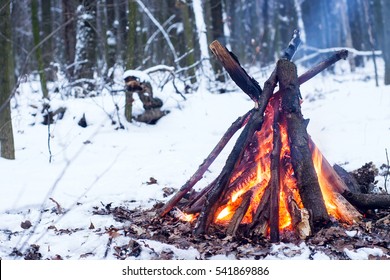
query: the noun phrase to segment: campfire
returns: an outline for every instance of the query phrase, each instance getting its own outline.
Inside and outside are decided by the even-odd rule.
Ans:
[[[228,235],[235,236],[239,235],[248,236],[259,235],[268,236],[271,242],[278,242],[282,233],[292,233],[303,240],[318,230],[335,222],[350,224],[357,223],[363,216],[351,202],[356,198],[325,158],[307,133],[308,120],[303,119],[300,106],[301,102],[299,86],[323,70],[339,60],[347,57],[348,51],[340,50],[298,78],[296,65],[291,60],[300,42],[299,32],[295,31],[287,49],[278,61],[274,70],[262,89],[256,81],[250,77],[240,65],[237,58],[216,40],[209,46],[235,82],[255,103],[254,108],[235,121],[196,172],[176,194],[161,209],[160,216],[164,216],[172,210],[183,220],[194,222],[194,234],[198,235],[208,233],[212,225],[223,227]],[[242,127],[244,127],[233,148],[221,172],[214,181],[199,192],[191,191],[194,186],[230,139]],[[274,91],[278,84],[280,90]]]

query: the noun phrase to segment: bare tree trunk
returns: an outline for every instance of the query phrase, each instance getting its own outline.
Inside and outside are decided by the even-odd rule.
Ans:
[[[226,43],[226,41],[224,37],[223,22],[222,13],[223,15],[222,6],[222,1],[220,0],[210,0],[210,4],[211,26],[210,25],[211,32],[211,41],[217,40],[223,44],[224,46]],[[225,76],[223,73],[224,71],[222,66],[218,61],[214,60],[212,60],[212,66],[217,80],[221,82],[225,82]]]
[[[106,0],[106,36],[105,49],[106,47],[105,54],[106,58],[107,68],[108,69],[114,66],[116,59],[117,37],[117,28],[115,12],[114,0]]]
[[[390,84],[390,21],[389,17],[390,9],[390,2],[388,1],[382,0],[382,4],[383,26],[383,30],[384,28],[383,37],[383,47],[382,47],[385,64],[384,82],[385,86]]]
[[[82,79],[87,82],[86,90],[89,91],[94,89],[94,84],[92,83],[93,77],[95,71],[97,59],[96,46],[97,42],[96,35],[97,37],[96,30],[96,0],[80,0],[80,4],[77,9],[78,16],[77,25],[76,42],[75,65],[75,79]]]
[[[129,69],[134,69],[136,64],[137,54],[136,50],[137,22],[137,4],[134,0],[129,0],[128,25],[127,50],[126,55],[126,68]]]
[[[43,33],[42,39],[44,39],[52,33],[52,0],[47,0],[45,1],[41,1],[41,6],[42,20],[41,18],[42,26],[42,35]],[[50,37],[42,46],[44,50],[43,57],[43,61],[47,80],[52,81],[55,79],[55,75],[52,69],[51,64],[54,60],[53,45],[53,37]]]
[[[45,67],[42,55],[42,48],[43,47],[39,46],[41,40],[40,35],[40,30],[38,12],[38,7],[39,5],[38,0],[32,0],[31,3],[31,17],[32,21],[33,37],[34,45],[36,49],[35,54],[36,52],[36,58],[38,66],[38,70],[40,78],[41,87],[42,93],[44,98],[49,98],[48,94],[47,83],[46,75],[45,71]]]
[[[2,33],[2,37],[0,41],[0,65],[0,106],[7,102],[8,98],[11,93],[11,89],[13,85],[13,61],[12,63],[13,56],[12,54],[11,35],[10,2],[7,0],[0,0],[0,29]],[[8,105],[2,110],[0,110],[0,156],[9,159],[15,159],[15,154],[13,134],[10,105],[8,101]]]
[[[361,33],[363,26],[362,21],[364,18],[363,14],[363,9],[362,5],[361,0],[347,0],[347,6],[351,38],[353,47],[358,50],[365,50],[364,42],[364,38]],[[363,56],[356,56],[354,59],[356,67],[364,67],[364,61]]]
[[[195,46],[194,41],[194,25],[190,16],[190,11],[191,11],[188,3],[182,3],[181,5],[182,19],[184,27],[184,38],[186,47],[184,51],[189,52],[186,57],[186,61],[187,67],[193,65],[195,62],[195,55],[194,50]],[[188,74],[191,78],[191,82],[192,84],[196,83],[196,81],[195,68],[190,68],[188,72]]]
[[[66,65],[71,65],[74,63],[75,59],[76,32],[76,31],[76,20],[64,26],[64,41],[63,39],[64,44],[65,58]],[[62,0],[63,22],[67,22],[71,19],[75,17],[76,13],[76,6],[74,1]],[[66,72],[69,78],[73,77],[74,70],[74,66],[68,67]]]

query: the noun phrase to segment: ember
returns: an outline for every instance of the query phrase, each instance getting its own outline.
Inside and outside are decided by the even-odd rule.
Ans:
[[[288,47],[262,90],[256,81],[243,70],[235,57],[216,41],[211,44],[210,48],[223,65],[237,85],[254,100],[256,107],[233,123],[220,142],[194,175],[162,209],[160,215],[164,216],[175,206],[179,206],[183,212],[181,216],[183,220],[192,221],[196,219],[195,234],[203,234],[208,232],[210,225],[219,225],[225,227],[228,235],[241,234],[245,236],[256,234],[270,237],[271,242],[279,242],[281,233],[288,231],[293,232],[302,239],[336,220],[348,224],[358,222],[362,216],[342,195],[349,190],[317,148],[306,131],[308,121],[303,118],[300,107],[300,98],[299,85],[306,81],[324,69],[347,55],[347,50],[339,51],[298,78],[296,67],[290,60],[300,42],[299,34],[296,30]],[[225,166],[217,178],[208,186],[199,193],[191,195],[188,201],[181,204],[180,200],[189,192],[234,133],[242,126],[245,126],[226,162]],[[281,91],[273,92],[278,83]]]

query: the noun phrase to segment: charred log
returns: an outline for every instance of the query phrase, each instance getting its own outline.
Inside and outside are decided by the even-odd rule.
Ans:
[[[269,184],[270,192],[270,216],[269,220],[270,232],[270,238],[271,242],[279,242],[279,211],[280,187],[281,183],[280,176],[280,167],[281,141],[281,137],[279,125],[279,113],[280,115],[279,106],[279,102],[275,102],[274,109],[273,137],[273,148],[271,154],[271,161],[270,166],[271,172],[271,176]]]
[[[390,195],[380,194],[369,194],[357,193],[353,193],[349,191],[345,191],[345,192],[341,194],[353,205],[358,208],[365,211],[365,210],[372,209],[386,209],[390,208]]]
[[[257,81],[248,75],[246,71],[242,68],[237,58],[233,53],[229,51],[217,41],[213,41],[210,45],[210,48],[213,53],[222,64],[225,69],[229,74],[232,79],[255,103],[257,103],[262,92],[262,90]]]
[[[299,96],[300,96],[296,66],[291,62],[287,60],[279,60],[277,67],[277,72],[280,89],[283,93],[282,98],[282,109],[285,114],[287,123],[287,129],[290,143],[292,164],[297,182],[298,187],[304,207],[310,212],[314,227],[321,226],[329,222],[329,217],[322,194],[318,179],[311,156],[311,152],[309,148],[309,137],[306,130],[306,123],[301,113]]]

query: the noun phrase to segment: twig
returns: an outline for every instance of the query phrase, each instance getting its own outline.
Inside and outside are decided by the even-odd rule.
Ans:
[[[51,163],[52,159],[51,142],[51,122],[50,117],[49,106],[48,104],[44,104],[47,115],[48,120],[47,118],[48,137],[47,141],[49,156],[49,163]]]
[[[107,258],[109,250],[110,250],[113,238],[111,237],[110,236],[106,245],[106,249],[104,254],[104,258]]]
[[[137,3],[144,11],[151,20],[161,32],[167,43],[173,55],[175,61],[178,59],[175,48],[174,47],[167,33],[161,25],[151,13],[147,7],[145,6],[141,0],[135,0]]]

